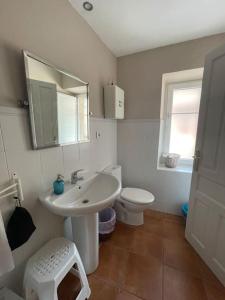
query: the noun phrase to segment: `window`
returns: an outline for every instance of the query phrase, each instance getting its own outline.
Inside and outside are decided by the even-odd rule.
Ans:
[[[164,151],[167,153],[177,153],[181,156],[181,160],[191,161],[194,154],[195,145],[197,130],[198,116],[200,103],[201,91],[201,81],[192,81],[188,82],[183,82],[175,84],[169,84],[167,88],[168,92],[167,97],[168,97],[167,101],[165,125],[165,142]]]
[[[200,103],[203,68],[188,70],[165,74],[163,75],[162,86],[161,117],[159,152],[159,168],[164,167],[164,155],[170,153],[176,153],[180,155],[180,158],[178,166],[176,170],[184,172],[191,172],[195,147],[199,111]]]
[[[77,118],[74,117],[77,116],[77,98],[68,94],[66,94],[58,92],[57,94],[58,104],[58,127],[59,143],[62,144],[68,144],[72,143],[77,142]]]
[[[79,141],[84,141],[88,140],[88,102],[87,95],[85,94],[81,94],[77,96],[78,100],[78,116],[79,114],[78,123],[78,137]]]

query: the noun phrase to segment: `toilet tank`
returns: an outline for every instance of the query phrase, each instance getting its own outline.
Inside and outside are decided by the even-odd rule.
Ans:
[[[107,167],[106,167],[103,172],[107,174],[108,174],[112,175],[116,177],[121,184],[122,179],[121,170],[121,166],[117,165],[112,165]]]

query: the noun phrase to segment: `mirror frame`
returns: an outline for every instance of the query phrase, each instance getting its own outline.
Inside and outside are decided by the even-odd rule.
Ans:
[[[90,142],[90,122],[89,117],[90,119],[89,104],[89,83],[84,81],[63,69],[58,67],[44,59],[26,50],[23,50],[23,54],[25,70],[26,84],[28,103],[29,111],[29,115],[31,130],[31,134],[33,149],[36,150],[49,148],[67,146],[65,145],[70,145],[83,143]],[[50,67],[59,72],[72,78],[79,81],[87,86],[87,116],[88,114],[87,126],[88,138],[85,140],[81,140],[74,143],[57,144],[49,146],[38,147],[36,139],[35,126],[33,109],[32,94],[30,87],[27,82],[28,77],[29,79],[29,74],[28,57],[40,62]]]

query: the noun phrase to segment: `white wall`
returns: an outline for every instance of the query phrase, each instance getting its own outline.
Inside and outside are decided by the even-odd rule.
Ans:
[[[23,204],[30,212],[37,228],[29,241],[13,252],[16,265],[15,270],[0,278],[0,287],[5,285],[11,287],[17,292],[21,292],[21,286],[23,278],[23,270],[26,260],[43,244],[48,240],[52,238],[63,234],[63,218],[55,216],[42,207],[38,200],[38,195],[40,192],[50,188],[58,173],[64,174],[69,180],[71,172],[80,168],[88,169],[92,171],[99,170],[110,164],[116,163],[117,159],[117,148],[116,144],[117,134],[117,126],[115,121],[91,118],[90,122],[91,136],[91,142],[87,143],[40,150],[32,150],[27,113],[25,110],[13,108],[0,107],[0,187],[4,186],[9,180],[9,174],[16,171],[21,178],[25,199]],[[8,218],[14,207],[14,202],[10,199],[6,199],[0,206],[5,222],[7,222]],[[100,131],[101,137],[97,140],[94,133]]]
[[[26,92],[22,49],[25,49],[45,59],[58,67],[63,69],[89,83],[90,89],[90,110],[95,117],[103,117],[104,113],[103,105],[103,96],[102,87],[110,82],[116,82],[117,63],[116,59],[88,24],[71,5],[68,0],[21,0],[17,1],[9,0],[1,0],[0,3],[0,99],[0,105],[16,107],[18,99],[26,99]]]
[[[182,203],[188,200],[189,196],[191,178],[191,174],[164,170],[157,170],[157,163],[159,138],[160,120],[156,119],[136,119],[134,120],[124,120],[118,122],[118,162],[122,167],[123,186],[130,186],[144,188],[152,192],[155,196],[156,200],[152,207],[153,208],[165,212],[180,214],[180,207]]]
[[[162,211],[174,213],[180,213],[180,204],[188,200],[191,178],[191,174],[179,173],[168,171],[157,170],[157,152],[159,131],[162,87],[162,74],[204,67],[205,54],[225,43],[225,34],[221,34],[212,36],[149,50],[118,58],[117,74],[118,84],[125,92],[125,116],[126,120],[118,123],[118,159],[123,168],[123,174],[124,184],[128,185],[139,186],[151,190],[156,196],[156,201],[153,207]]]
[[[144,118],[156,119],[160,117],[160,105],[162,82],[162,74],[175,72],[203,67],[206,54],[225,43],[225,33],[202,38],[185,42],[157,48],[121,57],[118,58],[117,71],[118,85],[125,90],[125,117],[128,119],[146,119]]]

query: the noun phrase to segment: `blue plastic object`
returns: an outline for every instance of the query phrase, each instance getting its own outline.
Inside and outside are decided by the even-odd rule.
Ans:
[[[185,204],[182,204],[181,210],[183,215],[184,215],[185,219],[187,217],[189,208],[189,204],[187,203],[183,203]]]
[[[62,178],[64,177],[60,175],[58,175],[57,180],[54,181],[53,186],[54,193],[58,195],[62,194],[64,191],[64,180]]]

